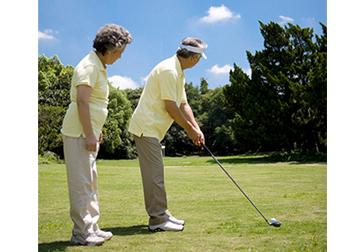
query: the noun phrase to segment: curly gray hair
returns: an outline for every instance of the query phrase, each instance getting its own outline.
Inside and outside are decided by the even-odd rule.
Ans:
[[[98,51],[103,54],[104,56],[106,51],[112,52],[123,48],[126,44],[130,44],[132,42],[132,38],[128,30],[118,25],[114,24],[108,24],[103,27],[99,29],[93,42],[93,47]]]

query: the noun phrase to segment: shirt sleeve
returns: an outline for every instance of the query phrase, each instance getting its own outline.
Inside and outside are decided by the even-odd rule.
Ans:
[[[181,103],[187,103],[187,97],[185,87],[183,89],[183,93],[181,101]]]
[[[165,70],[167,71],[164,71],[159,74],[160,92],[160,98],[163,100],[167,100],[176,101],[176,84],[177,84],[176,80],[176,76],[174,72],[170,70]]]
[[[75,88],[76,87],[80,85],[87,85],[93,88],[94,88],[98,78],[99,73],[97,69],[94,65],[87,65],[78,72],[77,79],[75,84]]]

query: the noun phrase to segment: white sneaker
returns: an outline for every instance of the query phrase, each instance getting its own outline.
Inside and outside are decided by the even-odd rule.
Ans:
[[[183,220],[179,220],[174,217],[170,212],[168,209],[164,212],[169,216],[169,220],[176,224],[180,225],[184,225],[185,223],[185,221]]]
[[[85,237],[79,235],[75,235],[73,234],[70,241],[71,243],[76,245],[91,246],[97,246],[102,245],[105,241],[105,239],[97,236],[96,234],[92,233]]]
[[[183,220],[179,220],[177,219],[173,216],[169,216],[169,220],[174,223],[178,225],[180,225],[184,226],[185,225],[185,221]]]
[[[154,232],[167,231],[181,231],[185,228],[181,225],[176,224],[171,221],[167,221],[161,224],[155,225],[149,225],[149,230]]]
[[[99,229],[95,231],[95,234],[99,237],[103,238],[105,240],[110,240],[113,236],[113,234],[109,231],[103,231]]]

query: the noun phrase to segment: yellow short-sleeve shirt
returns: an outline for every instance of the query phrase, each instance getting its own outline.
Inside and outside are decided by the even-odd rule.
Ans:
[[[86,137],[78,113],[78,109],[76,101],[77,97],[77,87],[80,85],[87,85],[93,88],[89,100],[90,116],[93,129],[95,135],[99,140],[100,133],[105,122],[108,112],[107,108],[108,102],[109,89],[107,79],[107,74],[99,58],[93,50],[88,55],[81,60],[74,70],[71,83],[70,96],[71,102],[64,118],[61,133],[70,137],[80,137],[81,134],[85,139]]]
[[[173,122],[173,120],[166,110],[165,105],[165,100],[175,101],[180,108],[181,103],[187,103],[187,99],[185,91],[185,77],[186,77],[181,68],[180,62],[175,54],[174,56],[159,63],[151,72],[145,85],[137,107],[132,116],[129,127],[130,132],[137,136],[153,137],[161,141]]]

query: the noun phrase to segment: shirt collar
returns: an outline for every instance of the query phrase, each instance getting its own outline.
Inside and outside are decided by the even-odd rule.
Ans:
[[[101,71],[106,71],[100,59],[97,55],[94,50],[91,50],[90,52],[90,56],[93,60],[97,68]]]
[[[183,75],[181,76],[185,78],[186,76],[183,71],[181,67],[180,61],[179,60],[176,54],[173,56],[175,58],[175,62],[176,70]]]

